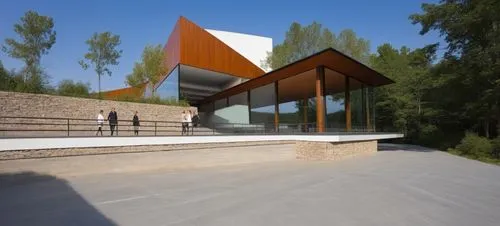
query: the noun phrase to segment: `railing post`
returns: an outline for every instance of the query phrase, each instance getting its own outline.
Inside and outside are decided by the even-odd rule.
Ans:
[[[69,117],[67,120],[67,136],[70,136],[70,130]]]
[[[155,126],[154,129],[155,127],[154,134],[156,137],[157,135],[157,123],[155,120],[154,125]]]

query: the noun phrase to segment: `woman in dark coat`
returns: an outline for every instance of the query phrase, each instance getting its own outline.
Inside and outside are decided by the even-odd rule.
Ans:
[[[134,135],[138,136],[140,123],[139,121],[138,112],[136,111],[133,117],[133,123],[134,131]]]

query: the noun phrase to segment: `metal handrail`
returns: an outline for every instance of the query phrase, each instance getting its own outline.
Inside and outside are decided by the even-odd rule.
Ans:
[[[97,119],[71,118],[43,117],[11,116],[0,116],[0,136],[12,136],[13,133],[18,132],[15,136],[25,136],[29,132],[55,132],[66,133],[65,136],[80,136],[84,132],[88,132],[97,133]],[[199,135],[236,134],[316,134],[316,123],[280,123],[276,126],[273,122],[251,123],[250,124],[240,123],[213,123],[209,125],[195,127],[189,126],[189,135]],[[140,135],[157,136],[165,136],[165,132],[171,135],[181,135],[182,122],[178,121],[163,121],[141,120],[139,130]],[[359,125],[355,125],[353,130],[348,131],[344,128],[338,127],[327,127],[326,132],[321,134],[348,134],[371,133],[377,133],[373,128],[365,128]],[[133,120],[117,120],[116,132],[134,132],[133,125]],[[108,133],[111,129],[104,124],[101,131]],[[34,136],[45,136],[42,134],[38,135]],[[55,122],[46,122],[50,120]],[[105,123],[110,121],[105,120]],[[88,123],[91,121],[95,123]],[[88,134],[83,136],[90,136]]]

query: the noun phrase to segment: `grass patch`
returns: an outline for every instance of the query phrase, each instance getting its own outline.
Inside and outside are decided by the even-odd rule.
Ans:
[[[483,157],[476,157],[475,155],[471,155],[463,154],[459,151],[455,149],[451,148],[446,151],[451,154],[469,159],[475,160],[483,162],[500,166],[500,159],[493,158],[487,157],[481,156]]]

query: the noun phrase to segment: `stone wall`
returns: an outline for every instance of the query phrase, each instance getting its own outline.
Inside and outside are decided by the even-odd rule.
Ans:
[[[168,151],[203,150],[201,149],[212,150],[220,148],[248,147],[265,148],[270,145],[282,145],[293,144],[293,141],[254,141],[252,142],[239,142],[217,143],[182,144],[160,145],[123,146],[105,147],[74,148],[48,149],[26,150],[0,151],[0,160],[32,159],[41,158],[68,157],[73,156],[96,155],[110,154],[131,153],[153,152]],[[293,150],[289,151],[293,153]]]
[[[296,151],[297,159],[312,160],[337,160],[355,157],[357,156],[373,154],[373,153],[377,152],[377,140],[371,141],[359,141],[335,143],[329,142],[303,141],[296,141],[295,147]]]
[[[103,109],[105,119],[113,106],[117,111],[119,120],[132,120],[135,111],[139,112],[138,114],[141,121],[167,121],[180,122],[181,112],[184,110],[197,110],[193,107],[182,107],[128,102],[114,101],[60,96],[40,94],[34,94],[0,91],[0,116],[36,117],[69,118],[88,119],[87,121],[83,120],[70,120],[71,130],[94,130],[96,127],[96,120],[98,112]],[[0,118],[0,124],[3,129],[35,129],[58,130],[67,130],[67,120],[56,120],[10,119]],[[21,132],[8,132],[2,131],[0,136],[38,136],[43,133],[27,131]],[[132,129],[131,122],[120,122],[120,129],[124,132],[119,135],[126,135],[133,133],[124,131]],[[164,130],[180,130],[179,123],[162,123],[157,126],[173,126],[161,128]],[[68,132],[56,131],[46,131],[42,134],[49,136],[66,136]],[[143,122],[141,130],[154,130],[154,123]],[[94,135],[94,132],[80,131],[76,131],[69,135]],[[62,124],[60,125],[25,125],[28,123]],[[144,132],[143,135],[152,135],[155,133],[149,132]],[[25,124],[9,125],[5,123],[23,123]],[[109,130],[108,125],[103,128]]]

